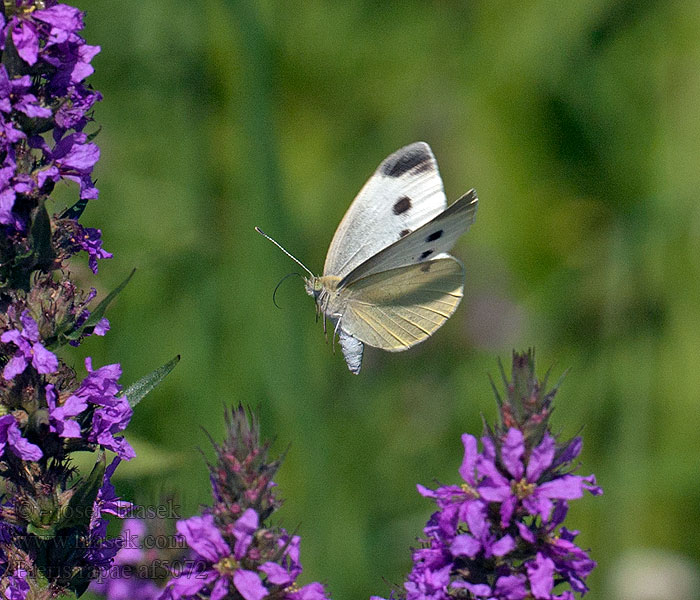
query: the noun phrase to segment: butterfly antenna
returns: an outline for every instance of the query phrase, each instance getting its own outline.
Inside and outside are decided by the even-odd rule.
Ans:
[[[296,272],[292,272],[283,277],[279,282],[275,288],[272,299],[273,299],[273,304],[279,309],[281,309],[281,305],[280,307],[276,302],[276,294],[278,290],[278,289],[285,280],[292,276],[298,276],[303,279],[303,276]]]
[[[293,260],[300,266],[312,277],[315,275],[300,261],[289,252],[280,244],[275,240],[268,235],[264,233],[261,229],[256,226],[255,229],[257,232],[275,245],[289,257]]]

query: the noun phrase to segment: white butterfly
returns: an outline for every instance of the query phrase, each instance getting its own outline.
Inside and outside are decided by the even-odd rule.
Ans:
[[[350,371],[357,374],[361,368],[364,344],[394,352],[406,350],[428,338],[454,313],[463,296],[464,268],[460,261],[446,253],[475,220],[477,197],[472,189],[448,207],[436,161],[428,143],[416,142],[393,153],[382,162],[351,204],[335,233],[328,251],[322,276],[316,276],[278,243],[256,227],[257,231],[274,243],[310,274],[305,283],[307,293],[315,298],[318,313],[332,322]]]

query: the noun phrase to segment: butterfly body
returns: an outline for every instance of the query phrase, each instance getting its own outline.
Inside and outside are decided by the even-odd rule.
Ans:
[[[335,276],[315,276],[310,278],[305,278],[305,286],[307,294],[313,297],[316,303],[318,312],[329,318],[337,320],[341,315],[346,302],[339,292],[339,284],[342,278]]]
[[[398,150],[383,161],[356,197],[340,223],[329,248],[322,276],[314,276],[305,266],[292,256],[311,276],[305,279],[306,292],[315,299],[318,313],[331,322],[349,368],[354,373],[359,373],[365,344],[392,352],[403,351],[427,339],[454,313],[463,295],[464,271],[462,263],[447,253],[460,235],[465,232],[475,219],[477,198],[473,189],[448,207],[436,161],[429,146],[421,141]]]

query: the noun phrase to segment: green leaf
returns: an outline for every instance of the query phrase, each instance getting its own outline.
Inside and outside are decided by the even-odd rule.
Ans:
[[[36,210],[31,228],[31,244],[33,251],[36,268],[47,270],[53,263],[55,257],[51,242],[51,226],[49,216],[44,204],[40,203]]]
[[[43,540],[49,540],[54,538],[56,534],[56,530],[55,526],[42,526],[29,523],[27,526],[27,533],[34,535],[38,537]]]
[[[99,457],[87,479],[83,482],[76,484],[74,494],[69,500],[66,513],[66,519],[60,522],[60,528],[63,529],[71,527],[88,527],[92,513],[93,504],[103,483],[104,475],[106,468],[106,461],[105,454],[102,452]]]
[[[69,218],[77,220],[81,216],[85,209],[88,203],[88,199],[80,199],[72,206],[65,211],[60,215],[60,219]]]
[[[131,407],[135,406],[167,376],[174,368],[179,361],[181,357],[177,355],[167,363],[142,378],[124,390],[123,394],[128,400]]]
[[[75,329],[64,336],[67,340],[78,340],[84,331],[90,328],[94,328],[103,317],[109,305],[114,299],[124,288],[129,282],[137,269],[133,269],[126,279],[103,299],[85,322],[82,327]]]

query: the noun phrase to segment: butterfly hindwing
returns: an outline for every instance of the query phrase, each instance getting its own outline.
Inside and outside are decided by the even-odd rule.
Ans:
[[[340,329],[347,334],[368,345],[391,351],[405,350],[428,338],[454,313],[463,295],[464,273],[462,264],[455,258],[446,255],[440,258],[422,263],[376,273],[348,285],[342,292],[347,298],[346,308],[340,319]]]
[[[346,213],[337,229],[329,248],[323,274],[342,277],[389,245],[419,228],[443,211],[447,204],[442,182],[434,156],[427,143],[416,142],[397,151],[383,161],[358,194]]]
[[[462,235],[474,221],[478,202],[475,191],[471,190],[430,221],[371,257],[347,274],[338,286],[342,287],[364,277],[387,270],[431,260],[451,249],[458,237]]]

